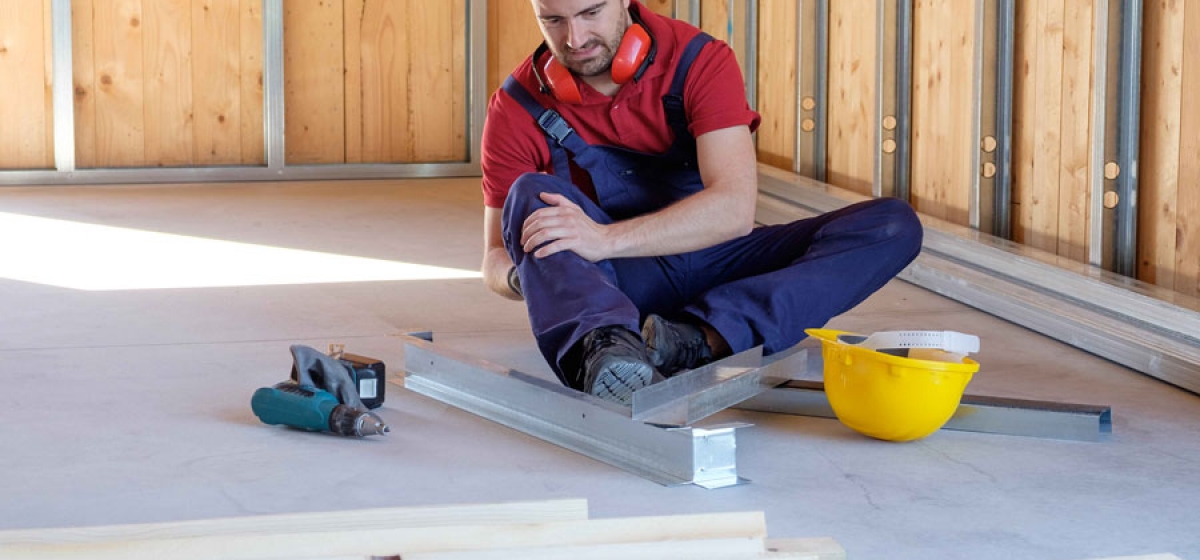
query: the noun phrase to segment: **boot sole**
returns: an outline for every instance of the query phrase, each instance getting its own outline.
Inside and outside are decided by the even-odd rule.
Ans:
[[[595,396],[627,406],[631,405],[633,391],[651,385],[655,369],[649,365],[642,363],[631,362],[610,365],[599,374],[593,383],[591,394]]]

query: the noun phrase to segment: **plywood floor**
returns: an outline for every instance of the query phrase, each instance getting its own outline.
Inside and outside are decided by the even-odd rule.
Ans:
[[[968,388],[972,393],[1112,405],[1116,434],[1099,444],[943,431],[916,443],[890,444],[863,438],[832,420],[728,411],[721,418],[756,424],[739,433],[739,470],[752,484],[714,491],[664,487],[392,386],[382,415],[396,430],[386,438],[352,440],[261,425],[249,410],[250,393],[287,377],[290,344],[345,343],[349,351],[381,358],[392,368],[402,365],[402,348],[393,335],[413,328],[432,329],[439,343],[533,373],[550,375],[534,348],[523,306],[491,295],[473,278],[306,283],[314,271],[356,272],[380,264],[392,275],[398,262],[444,267],[444,276],[471,274],[480,263],[481,202],[476,179],[0,190],[0,222],[32,224],[25,234],[5,234],[0,290],[0,529],[77,526],[380,507],[587,497],[594,517],[765,510],[771,538],[834,536],[853,558],[1075,559],[1169,551],[1200,559],[1200,431],[1200,398],[905,283],[895,282],[831,326],[852,330],[953,329],[981,336],[983,369]],[[278,267],[268,259],[234,260],[247,243],[255,256],[271,247],[302,250]],[[153,240],[145,249],[122,244],[120,234]],[[89,238],[89,247],[81,239],[50,240],[59,229]],[[387,262],[341,261],[329,255],[349,255]],[[274,270],[283,278],[256,279]]]

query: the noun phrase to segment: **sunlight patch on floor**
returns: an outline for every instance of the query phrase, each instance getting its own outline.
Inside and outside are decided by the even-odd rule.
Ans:
[[[218,287],[479,278],[478,271],[284,248],[29,216],[0,212],[0,278],[88,291]]]

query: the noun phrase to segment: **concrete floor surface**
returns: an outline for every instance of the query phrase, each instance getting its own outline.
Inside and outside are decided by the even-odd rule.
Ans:
[[[920,441],[898,445],[862,437],[833,420],[730,410],[716,418],[755,424],[738,433],[739,472],[753,483],[719,490],[662,486],[391,385],[382,416],[395,430],[389,437],[356,440],[262,425],[248,407],[253,390],[286,379],[291,363],[289,344],[345,343],[348,351],[380,358],[394,371],[404,362],[398,334],[415,328],[433,330],[439,344],[531,373],[550,376],[534,347],[523,305],[489,294],[477,278],[90,290],[14,279],[27,269],[65,260],[53,247],[17,259],[10,250],[0,278],[0,423],[0,529],[140,523],[247,515],[459,503],[586,497],[594,517],[764,510],[771,538],[833,536],[853,559],[1001,559],[1062,560],[1166,552],[1200,560],[1200,397],[897,280],[830,327],[863,332],[902,329],[952,329],[981,336],[980,370],[968,389],[971,393],[1113,406],[1114,435],[1099,444],[944,431]],[[0,224],[10,214],[273,247],[437,266],[468,275],[480,265],[481,203],[477,178],[432,180],[223,185],[0,189]],[[66,263],[78,280],[113,274],[104,264]],[[163,253],[146,253],[150,268],[184,268]],[[300,260],[288,272],[302,279],[307,267],[342,267]],[[3,244],[39,247],[37,236],[10,238]],[[206,267],[255,269],[260,264],[218,264]],[[132,260],[118,267],[138,275]]]

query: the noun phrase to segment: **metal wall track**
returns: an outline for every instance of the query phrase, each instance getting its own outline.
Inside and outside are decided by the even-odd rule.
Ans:
[[[898,277],[910,282],[1192,392],[1200,392],[1200,300],[1166,290],[1081,263],[1077,263],[966,228],[923,216],[925,231],[922,254]],[[758,219],[763,224],[783,223],[840,208],[865,198],[788,172],[760,165]]]

